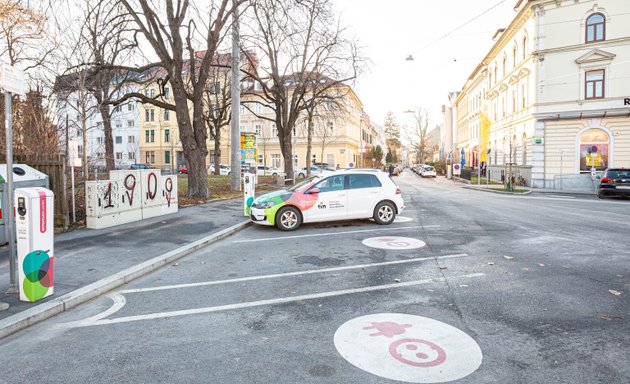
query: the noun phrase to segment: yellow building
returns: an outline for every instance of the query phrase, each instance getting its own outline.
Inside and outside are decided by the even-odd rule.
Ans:
[[[371,149],[376,136],[376,132],[368,117],[363,111],[363,106],[359,98],[350,87],[344,85],[341,92],[342,96],[337,103],[335,108],[323,104],[316,108],[312,139],[311,163],[326,163],[332,167],[346,168],[371,165],[371,159],[367,160],[367,154]],[[251,132],[257,134],[257,142],[258,164],[284,169],[284,161],[280,148],[277,129],[274,123],[258,116],[273,118],[274,113],[272,109],[257,103],[252,103],[254,97],[243,94],[243,105],[240,110],[240,132]],[[306,166],[307,146],[307,121],[303,118],[298,121],[293,131],[293,155],[294,169],[298,169]],[[229,144],[222,151],[222,162],[229,163]]]
[[[324,103],[316,108],[313,124],[311,163],[326,163],[332,167],[369,167],[373,165],[370,153],[378,135],[368,116],[363,110],[363,104],[350,86],[342,85],[332,90],[339,98],[333,103]],[[137,161],[146,163],[153,167],[165,170],[178,171],[178,166],[185,163],[174,111],[170,111],[148,104],[140,105],[140,157]],[[273,123],[267,119],[274,119],[274,110],[259,103],[252,103],[254,97],[243,92],[240,110],[240,132],[255,133],[257,138],[257,164],[284,169],[284,161],[280,148],[277,129]],[[293,158],[295,171],[305,166],[307,153],[307,122],[305,116],[301,116],[293,130]],[[230,165],[230,126],[226,125],[221,132],[221,164]],[[207,144],[208,150],[207,165],[214,163],[214,141],[208,136]],[[142,91],[149,97],[154,97],[159,93],[158,84],[148,84]],[[163,101],[173,103],[170,89],[167,85],[164,89]],[[224,71],[223,76],[229,76],[229,72]]]

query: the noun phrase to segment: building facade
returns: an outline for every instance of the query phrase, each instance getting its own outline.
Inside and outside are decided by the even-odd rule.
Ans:
[[[62,134],[62,143],[66,138],[66,131],[68,140],[77,142],[78,156],[82,158],[86,150],[89,166],[98,170],[105,168],[105,137],[102,117],[94,97],[84,89],[80,91],[75,83],[69,83],[62,89],[57,89],[58,98],[57,107],[57,119],[59,130]],[[140,162],[140,124],[139,103],[130,100],[116,107],[110,107],[115,166],[119,169],[124,169],[135,163]],[[120,96],[127,92],[133,92],[134,88],[125,87],[118,92]]]
[[[527,185],[542,188],[593,189],[591,171],[600,172],[609,167],[630,167],[630,104],[625,102],[630,95],[630,39],[628,4],[625,0],[521,0],[516,3],[517,14],[505,30],[500,30],[495,37],[496,41],[464,87],[455,104],[457,109],[456,146],[475,165],[478,152],[481,167],[493,171],[493,178],[501,177],[508,166],[525,179]],[[477,141],[466,134],[470,127],[479,124]]]

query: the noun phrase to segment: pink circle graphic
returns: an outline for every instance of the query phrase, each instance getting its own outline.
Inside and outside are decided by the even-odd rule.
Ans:
[[[401,339],[394,342],[390,345],[389,350],[390,354],[397,360],[408,365],[425,368],[438,366],[446,360],[446,351],[438,345],[429,341],[415,338],[407,338],[405,339]],[[401,346],[409,351],[417,351],[419,343],[427,346],[437,353],[437,356],[432,360],[428,361],[424,361],[430,358],[427,354],[422,352],[414,353],[416,360],[412,360],[405,356],[400,352]]]

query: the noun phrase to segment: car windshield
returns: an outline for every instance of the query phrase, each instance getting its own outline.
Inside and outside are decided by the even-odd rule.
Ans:
[[[314,181],[314,180],[322,178],[319,176],[312,176],[310,177],[305,179],[299,183],[288,189],[288,191],[289,191],[293,192],[300,191],[309,185]]]

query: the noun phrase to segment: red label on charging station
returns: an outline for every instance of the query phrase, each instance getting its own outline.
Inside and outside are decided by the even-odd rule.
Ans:
[[[40,233],[45,233],[47,229],[46,224],[47,220],[46,205],[46,196],[44,192],[40,191],[38,191],[39,198],[40,202]]]

